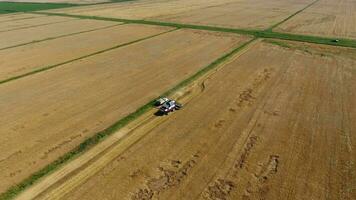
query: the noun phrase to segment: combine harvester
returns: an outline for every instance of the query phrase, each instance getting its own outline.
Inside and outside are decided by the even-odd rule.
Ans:
[[[173,112],[174,110],[178,110],[182,108],[182,104],[179,103],[174,100],[169,99],[165,97],[159,99],[157,99],[155,103],[155,104],[159,109],[157,113],[161,115],[166,115],[170,112]]]

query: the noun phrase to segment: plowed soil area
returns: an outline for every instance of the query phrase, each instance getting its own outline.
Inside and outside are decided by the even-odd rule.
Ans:
[[[168,30],[164,28],[154,26],[138,25],[129,24],[127,25],[118,25],[101,28],[98,30],[88,32],[60,38],[22,46],[14,48],[7,49],[0,51],[0,57],[2,58],[0,62],[0,80],[2,80],[17,76],[49,66],[51,66],[82,57],[93,53],[111,48],[115,46],[130,42]]]
[[[306,34],[310,34],[323,36],[336,37],[342,37],[356,39],[356,2],[351,0],[320,0],[315,4],[301,13],[295,16],[275,29],[277,31]]]
[[[229,52],[250,38],[209,32],[188,30],[176,30],[156,37],[70,63],[60,67],[0,85],[0,131],[2,136],[0,140],[0,192],[4,191],[12,185],[22,180],[76,146],[86,138],[104,129],[178,83],[212,62],[225,53]]]
[[[145,132],[140,139],[116,157],[107,165],[83,184],[62,199],[222,199],[356,199],[355,135],[353,131],[356,127],[355,97],[356,83],[356,54],[355,50],[291,43],[286,48],[266,43],[260,43],[206,79],[200,86],[200,92],[187,102],[182,110],[164,117],[155,124],[147,124],[136,131]],[[112,149],[119,148],[125,141],[117,143]],[[130,135],[135,136],[135,131]]]
[[[0,32],[0,50],[11,47],[41,40],[49,39],[75,33],[96,29],[114,25],[119,23],[115,22],[106,21],[90,20],[86,19],[80,20],[77,19],[73,20],[73,18],[67,18],[71,20],[71,21],[45,25],[10,31]],[[13,21],[14,24],[17,21]]]
[[[3,32],[13,30],[21,29],[31,27],[35,27],[43,25],[54,24],[56,23],[68,21],[75,20],[75,18],[64,17],[56,16],[47,16],[49,17],[30,18],[18,20],[14,20],[2,22],[0,24],[0,32]]]
[[[130,19],[146,19],[162,21],[169,21],[183,23],[240,28],[265,29],[275,24],[308,5],[313,0],[304,0],[300,1],[296,0],[274,0],[270,1],[258,0],[254,0],[250,1],[246,0],[202,1],[180,1],[176,0],[172,1],[163,0],[159,1],[140,1],[126,4],[122,3],[110,6],[106,5],[99,5],[90,7],[61,9],[53,12],[59,12],[83,15],[96,16]]]

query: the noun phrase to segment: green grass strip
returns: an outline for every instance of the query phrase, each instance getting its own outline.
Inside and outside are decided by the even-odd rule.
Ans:
[[[39,181],[39,179],[53,172],[57,169],[73,159],[91,148],[100,142],[104,139],[128,124],[153,108],[154,108],[154,100],[151,101],[139,108],[137,110],[116,122],[104,130],[97,133],[93,136],[87,139],[80,144],[72,150],[33,174],[21,182],[16,185],[11,187],[5,192],[0,195],[0,200],[6,200],[13,199],[17,195],[35,183]],[[161,95],[163,96],[167,96],[182,88],[205,74],[207,72],[215,68],[222,62],[226,60],[239,51],[256,39],[252,39],[228,53],[224,55],[200,70],[193,75],[178,84]]]
[[[76,4],[60,3],[39,3],[21,2],[0,2],[0,14],[6,14],[20,12],[28,12],[32,11],[45,10],[61,8],[65,8],[70,7],[77,6]]]
[[[174,29],[167,31],[159,33],[160,34],[151,35],[147,37],[142,38],[132,41],[122,44],[111,47],[107,49],[102,50],[89,54],[73,59],[60,63],[44,67],[27,73],[16,76],[3,80],[0,81],[0,84],[8,83],[8,82],[12,81],[25,77],[52,69],[75,61],[93,56],[99,54],[110,51],[115,49],[133,44],[139,42],[167,33],[177,30],[178,29]]]
[[[313,1],[313,2],[309,4],[305,7],[303,9],[299,10],[293,14],[289,16],[285,19],[273,25],[266,30],[267,31],[272,31],[272,29],[278,26],[287,21],[298,14],[302,12],[313,5],[319,1],[320,0],[317,0]]]
[[[5,48],[0,48],[0,51],[12,48],[23,46],[36,43],[42,42],[55,39],[67,37],[79,34],[91,32],[105,29],[126,24],[127,23],[120,23],[122,24],[117,24],[104,27],[102,27],[94,29],[78,32],[67,34],[61,35],[59,36],[46,38],[41,40],[37,40],[29,42],[16,45],[12,46],[4,47]]]
[[[100,20],[121,22],[139,24],[152,25],[172,27],[179,28],[184,28],[202,30],[221,32],[235,33],[237,34],[252,35],[256,37],[267,38],[273,38],[278,39],[295,41],[311,43],[328,45],[345,47],[356,48],[356,40],[342,38],[338,38],[338,41],[335,41],[336,38],[325,37],[304,35],[285,33],[275,32],[268,30],[252,30],[229,28],[219,27],[213,26],[199,25],[185,24],[170,22],[153,21],[145,20],[140,20],[124,19],[103,17],[93,16],[87,16],[59,13],[37,12],[33,12],[39,14],[62,16],[73,17],[75,18]]]

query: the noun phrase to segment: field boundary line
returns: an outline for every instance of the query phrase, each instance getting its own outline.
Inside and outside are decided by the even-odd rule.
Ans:
[[[335,37],[324,37],[313,35],[305,35],[288,33],[276,32],[269,30],[262,30],[244,29],[230,28],[213,26],[201,25],[185,24],[172,22],[154,21],[148,20],[126,19],[114,18],[93,16],[77,15],[61,13],[37,12],[27,12],[30,13],[48,15],[64,16],[77,18],[84,19],[88,19],[110,21],[123,22],[127,23],[140,24],[161,26],[191,29],[212,31],[233,33],[245,35],[251,35],[255,37],[266,38],[270,38],[286,40],[304,42],[309,43],[343,47],[356,48],[356,39],[341,38],[337,38],[337,42]]]
[[[86,152],[109,136],[113,134],[123,128],[127,125],[146,113],[150,111],[154,106],[154,101],[156,100],[152,100],[127,116],[120,119],[116,122],[107,128],[95,134],[84,141],[76,147],[70,151],[66,153],[53,162],[28,177],[21,182],[11,187],[6,191],[0,195],[0,200],[7,200],[15,198],[18,195],[28,189],[35,184],[37,184],[40,180],[42,178],[53,173],[66,164]],[[200,77],[209,71],[219,66],[219,64],[226,60],[232,56],[236,53],[243,49],[252,42],[256,40],[256,38],[254,38],[240,45],[229,52],[223,55],[205,67],[201,69],[191,76],[176,85],[167,91],[162,94],[162,96],[167,96],[184,87],[191,83],[196,79]],[[174,29],[169,31],[173,31],[178,29]]]
[[[45,41],[52,40],[56,39],[63,38],[79,34],[95,31],[101,30],[118,26],[126,24],[127,23],[118,23],[118,24],[102,27],[100,28],[92,29],[84,31],[77,32],[63,35],[59,36],[46,38],[41,40],[37,40],[29,42],[16,45],[2,48],[0,48],[0,52],[2,50],[11,49],[9,48],[14,48],[31,44],[38,43]]]
[[[143,41],[149,39],[168,33],[174,31],[178,30],[178,28],[174,29],[173,29],[156,34],[145,37],[132,41],[121,44],[105,49],[101,50],[76,58],[52,65],[47,66],[42,68],[37,69],[33,71],[9,78],[4,80],[0,80],[0,85],[6,83],[35,74],[46,71],[51,69],[56,68],[61,66],[72,62],[90,57],[96,55],[103,53],[126,46]]]
[[[272,29],[273,29],[287,21],[297,15],[310,7],[319,1],[320,0],[316,0],[314,1],[306,6],[306,7],[303,8],[294,13],[283,20],[273,25],[267,29],[265,30],[268,31],[272,31]]]

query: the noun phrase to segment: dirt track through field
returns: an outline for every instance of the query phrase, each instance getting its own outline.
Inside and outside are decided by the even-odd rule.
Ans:
[[[85,19],[81,20],[76,19],[71,21],[53,24],[45,25],[37,27],[23,29],[11,31],[4,32],[0,32],[0,38],[7,38],[0,40],[0,50],[29,43],[34,42],[41,40],[49,39],[79,32],[96,29],[114,25],[120,23],[107,21],[89,20]]]
[[[57,39],[40,42],[14,48],[7,49],[0,52],[0,56],[2,59],[2,63],[0,60],[0,80],[3,80],[22,75],[32,71],[62,63],[101,51],[116,46],[134,41],[152,35],[157,34],[168,29],[155,26],[139,25],[129,24],[123,25],[119,24],[111,26],[100,28],[97,30],[79,34],[72,35],[67,37],[62,37]]]
[[[1,98],[0,109],[1,113],[7,113],[0,117],[1,126],[0,130],[3,134],[0,150],[0,174],[1,180],[0,191],[4,191],[11,185],[22,180],[71,149],[88,137],[107,127],[128,114],[134,111],[140,106],[173,86],[216,59],[225,53],[238,46],[249,38],[210,32],[190,30],[178,30],[160,36],[71,63],[61,67],[1,85],[0,90]]]
[[[139,129],[137,133],[145,132],[145,137],[117,156],[98,173],[62,199],[252,199],[356,199],[355,138],[351,131],[355,129],[355,95],[351,92],[356,89],[355,68],[356,59],[354,50],[332,48],[323,46],[305,46],[293,43],[289,49],[265,43],[261,43],[208,78],[200,87],[200,93],[185,105],[184,109],[166,117],[155,119],[164,121],[151,126],[147,130]]]

